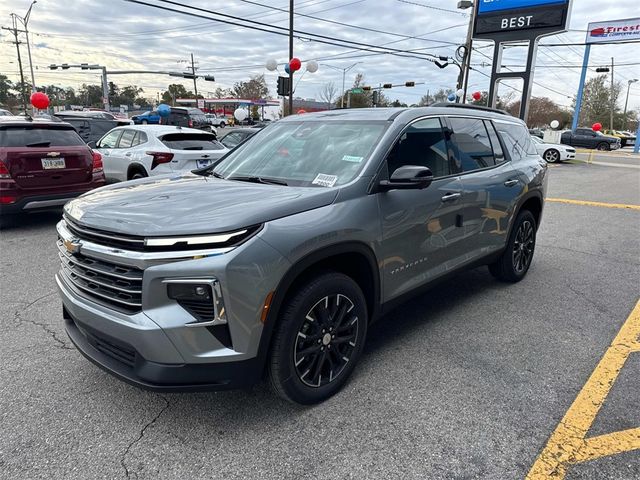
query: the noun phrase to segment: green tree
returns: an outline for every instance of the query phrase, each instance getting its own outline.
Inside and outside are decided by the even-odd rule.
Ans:
[[[181,84],[170,84],[167,90],[163,93],[162,97],[162,101],[167,104],[175,105],[175,99],[180,98],[193,98],[193,93],[189,91]]]
[[[365,91],[362,93],[353,93],[349,94],[349,89],[341,96],[337,99],[336,104],[337,108],[341,107],[343,97],[345,107],[349,106],[351,108],[365,108],[373,106],[372,91]],[[353,85],[350,90],[365,87],[365,76],[361,73],[357,73],[354,79]],[[380,91],[378,103],[379,106],[387,106],[388,101],[382,92]]]
[[[101,85],[92,85],[82,84],[77,96],[78,103],[82,104],[89,107],[100,107],[103,105],[102,100],[103,93]]]
[[[564,128],[566,119],[566,112],[552,100],[546,97],[531,97],[529,101],[529,109],[527,123],[530,128],[539,127],[544,127],[550,124],[554,120],[558,120]],[[518,116],[520,109],[520,99],[506,106],[506,110],[514,116]]]
[[[0,74],[0,105],[8,106],[14,103],[15,95],[11,92],[14,88],[13,83],[9,80],[7,76]]]
[[[609,81],[609,75],[605,74],[591,78],[585,83],[579,120],[579,125],[591,126],[594,123],[599,122],[605,125],[609,125],[610,112],[613,104],[615,118],[615,113],[619,112],[618,102],[622,89],[621,83],[615,82],[613,86],[613,96],[611,85]],[[577,96],[574,96],[573,105],[575,106]]]
[[[265,76],[263,74],[250,77],[250,80],[245,82],[243,81],[235,83],[231,94],[236,98],[253,100],[267,98],[269,94],[269,89],[266,83]]]

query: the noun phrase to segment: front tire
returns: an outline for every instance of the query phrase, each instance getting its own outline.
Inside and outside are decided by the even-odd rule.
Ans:
[[[506,248],[498,260],[489,266],[490,273],[499,280],[513,283],[518,282],[524,278],[527,273],[533,258],[535,247],[537,226],[533,214],[527,210],[523,210],[519,214],[512,228]]]
[[[274,391],[285,400],[301,404],[312,404],[320,402],[334,395],[346,382],[361,355],[366,336],[368,319],[365,298],[357,283],[347,276],[336,272],[327,272],[313,277],[290,296],[283,305],[276,328],[269,361],[269,378]]]
[[[551,163],[555,163],[559,161],[560,159],[560,154],[558,150],[554,149],[550,149],[544,152],[544,154],[543,158],[544,158],[546,162]]]
[[[610,149],[610,145],[607,143],[603,142],[597,145],[597,150],[602,151],[609,151]]]

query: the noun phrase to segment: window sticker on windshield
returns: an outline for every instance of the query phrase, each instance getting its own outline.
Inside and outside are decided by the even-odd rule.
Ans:
[[[328,187],[333,187],[337,181],[338,177],[334,175],[330,175],[324,174],[319,173],[316,177],[312,182],[312,184]]]
[[[360,156],[344,155],[342,158],[343,161],[358,163],[362,162],[363,158],[363,157]]]

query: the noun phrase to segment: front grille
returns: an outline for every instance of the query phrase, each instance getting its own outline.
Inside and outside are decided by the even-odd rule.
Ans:
[[[67,229],[77,237],[86,240],[106,246],[135,251],[145,251],[145,242],[144,237],[122,234],[117,234],[79,225],[71,220],[65,214],[64,220],[65,220]]]
[[[212,300],[208,303],[197,301],[185,299],[181,299],[177,301],[181,306],[195,317],[202,322],[207,322],[212,321],[216,318],[215,314],[215,310]]]
[[[80,253],[72,254],[65,250],[62,240],[57,241],[61,263],[61,273],[65,280],[76,289],[78,293],[96,302],[126,313],[134,313],[141,310],[142,303],[141,296],[143,271],[134,267],[125,266],[91,258],[84,256]]]

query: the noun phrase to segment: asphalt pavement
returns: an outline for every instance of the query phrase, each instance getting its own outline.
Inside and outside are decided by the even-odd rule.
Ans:
[[[538,459],[569,410],[588,426],[587,438],[640,430],[640,351],[633,352],[618,371],[596,417],[590,419],[575,399],[590,388],[590,376],[627,320],[640,296],[640,211],[623,205],[640,205],[640,170],[579,162],[550,166],[549,198],[574,202],[548,201],[545,208],[533,265],[526,279],[514,286],[496,282],[484,268],[466,272],[391,312],[370,329],[366,352],[344,391],[319,406],[301,407],[279,401],[263,383],[249,391],[162,395],[139,390],[116,379],[89,363],[74,349],[63,330],[61,304],[55,291],[53,276],[59,267],[54,228],[59,214],[44,214],[23,219],[19,226],[0,232],[0,478],[93,479],[135,478],[142,479],[353,478],[520,479],[549,458]],[[640,479],[640,440],[628,451],[558,466],[569,479]]]

